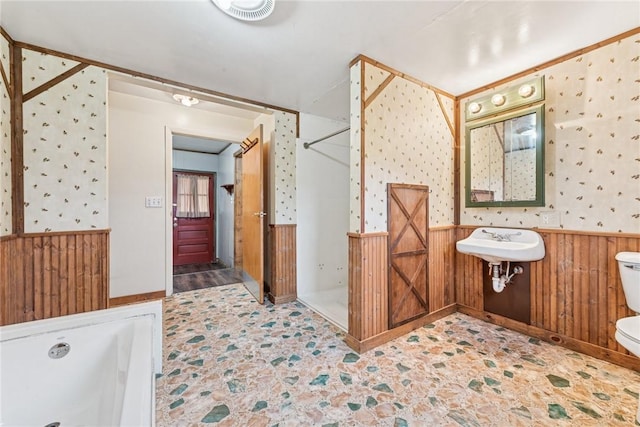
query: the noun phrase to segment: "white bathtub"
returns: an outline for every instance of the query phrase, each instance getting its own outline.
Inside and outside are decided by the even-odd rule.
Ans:
[[[128,306],[0,327],[0,426],[136,426],[155,426],[155,372],[161,372],[161,331],[161,301]],[[64,347],[68,344],[69,353],[59,358],[51,358],[49,352],[53,346]]]

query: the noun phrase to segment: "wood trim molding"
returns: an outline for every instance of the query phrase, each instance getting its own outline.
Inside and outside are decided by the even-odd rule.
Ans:
[[[360,149],[360,232],[365,233],[365,176],[365,162],[366,158],[365,153],[366,146],[365,133],[365,113],[364,98],[365,92],[364,88],[365,80],[365,63],[361,61],[360,70]]]
[[[8,78],[3,64],[1,62],[0,65],[0,72],[2,79],[3,83],[7,89],[9,98],[10,100],[13,99],[13,93],[11,84]]]
[[[395,77],[395,74],[391,73],[371,94],[364,102],[364,108],[366,109],[375,99],[391,82]],[[364,84],[364,80],[361,84],[362,85]]]
[[[89,64],[82,63],[75,66],[63,73],[57,76],[46,82],[34,89],[23,95],[23,103],[24,103],[44,92],[52,87],[76,74],[89,66]]]
[[[236,96],[187,84],[182,82],[155,76],[112,65],[102,62],[93,60],[38,46],[27,43],[16,41],[15,45],[22,48],[60,57],[95,66],[128,75],[170,85],[176,86],[180,88],[199,92],[216,97],[235,101],[274,110],[295,114],[299,123],[299,113],[298,111]]]
[[[97,229],[93,230],[89,230],[67,231],[55,231],[47,232],[27,233],[23,233],[18,236],[20,237],[28,237],[26,238],[35,237],[60,236],[90,235],[99,234],[109,234],[111,231],[111,229]]]
[[[22,106],[23,102],[22,93],[23,89],[22,80],[22,49],[14,44],[10,49],[11,78],[13,95],[11,99],[11,148],[12,162],[11,166],[12,180],[12,219],[13,233],[18,234],[22,234],[24,230],[24,161],[23,110]]]
[[[533,227],[531,229],[539,233],[564,234],[578,235],[595,236],[609,237],[622,238],[640,238],[640,233],[630,233],[610,232],[588,231],[575,230],[552,228],[549,229]],[[484,227],[481,225],[458,225],[457,228],[463,230],[475,229],[479,227]],[[527,228],[526,226],[521,228]]]
[[[452,138],[455,138],[456,134],[455,129],[454,131],[454,126],[451,122],[451,120],[448,115],[447,115],[443,104],[441,99],[441,95],[440,94],[436,92],[435,95],[437,101],[441,111],[444,117],[450,131]],[[454,98],[454,106],[456,102]],[[454,115],[455,113],[455,106],[454,108]]]
[[[532,73],[537,72],[587,53],[605,46],[619,41],[623,39],[640,33],[640,27],[636,27],[628,31],[591,45],[571,52],[533,67],[527,69],[494,82],[461,94],[456,97],[457,100],[463,99],[491,89]]]
[[[475,318],[497,325],[505,327],[528,336],[541,339],[552,344],[556,344],[569,349],[603,360],[640,372],[640,359],[634,356],[628,355],[579,340],[565,335],[559,334],[513,320],[502,316],[463,305],[457,303],[457,311]]]
[[[399,71],[393,68],[364,55],[360,54],[353,59],[348,66],[351,66],[359,61],[366,62],[391,73],[403,78],[416,84],[424,88],[429,89],[437,93],[439,93],[455,100],[455,96],[445,91],[428,84],[418,79],[406,74]]]
[[[388,236],[388,232],[384,231],[380,231],[382,232],[363,233],[359,233],[349,232],[347,234],[348,237],[357,238],[361,238],[359,239],[370,237],[384,236]]]
[[[402,336],[412,331],[456,312],[456,304],[452,304],[448,306],[423,316],[419,318],[395,328],[381,333],[372,337],[360,340],[349,334],[346,335],[344,340],[347,345],[358,353],[363,353],[368,351],[385,343]]]
[[[130,295],[119,297],[109,298],[108,308],[125,305],[155,300],[162,299],[166,298],[166,290],[161,290],[163,291],[158,291],[141,294]]]

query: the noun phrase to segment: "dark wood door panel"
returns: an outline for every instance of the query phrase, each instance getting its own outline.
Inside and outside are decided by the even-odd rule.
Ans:
[[[398,184],[387,184],[388,199],[389,279],[389,328],[393,328],[419,317],[429,312],[428,291],[428,187],[420,185]]]
[[[215,175],[206,173],[181,172],[173,173],[174,230],[173,235],[173,265],[181,265],[199,263],[209,263],[215,261],[215,195],[214,191]],[[182,174],[197,175],[204,175],[209,177],[209,208],[210,216],[201,218],[177,218],[175,210],[177,198],[177,177],[178,173]]]

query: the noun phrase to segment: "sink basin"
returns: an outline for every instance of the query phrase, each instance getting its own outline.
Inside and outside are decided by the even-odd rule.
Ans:
[[[470,236],[456,243],[456,247],[459,252],[470,255],[476,256],[491,263],[499,263],[503,261],[519,261],[523,262],[530,261],[536,261],[542,259],[545,254],[544,242],[539,234],[532,230],[485,227],[480,227],[473,231]]]

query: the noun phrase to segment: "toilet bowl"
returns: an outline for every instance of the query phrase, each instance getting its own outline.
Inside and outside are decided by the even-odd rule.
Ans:
[[[620,252],[615,257],[618,263],[621,280],[627,304],[634,312],[640,313],[640,253],[636,252]],[[640,358],[640,315],[619,319],[616,323],[616,341],[634,355]],[[636,419],[640,423],[640,400]]]

